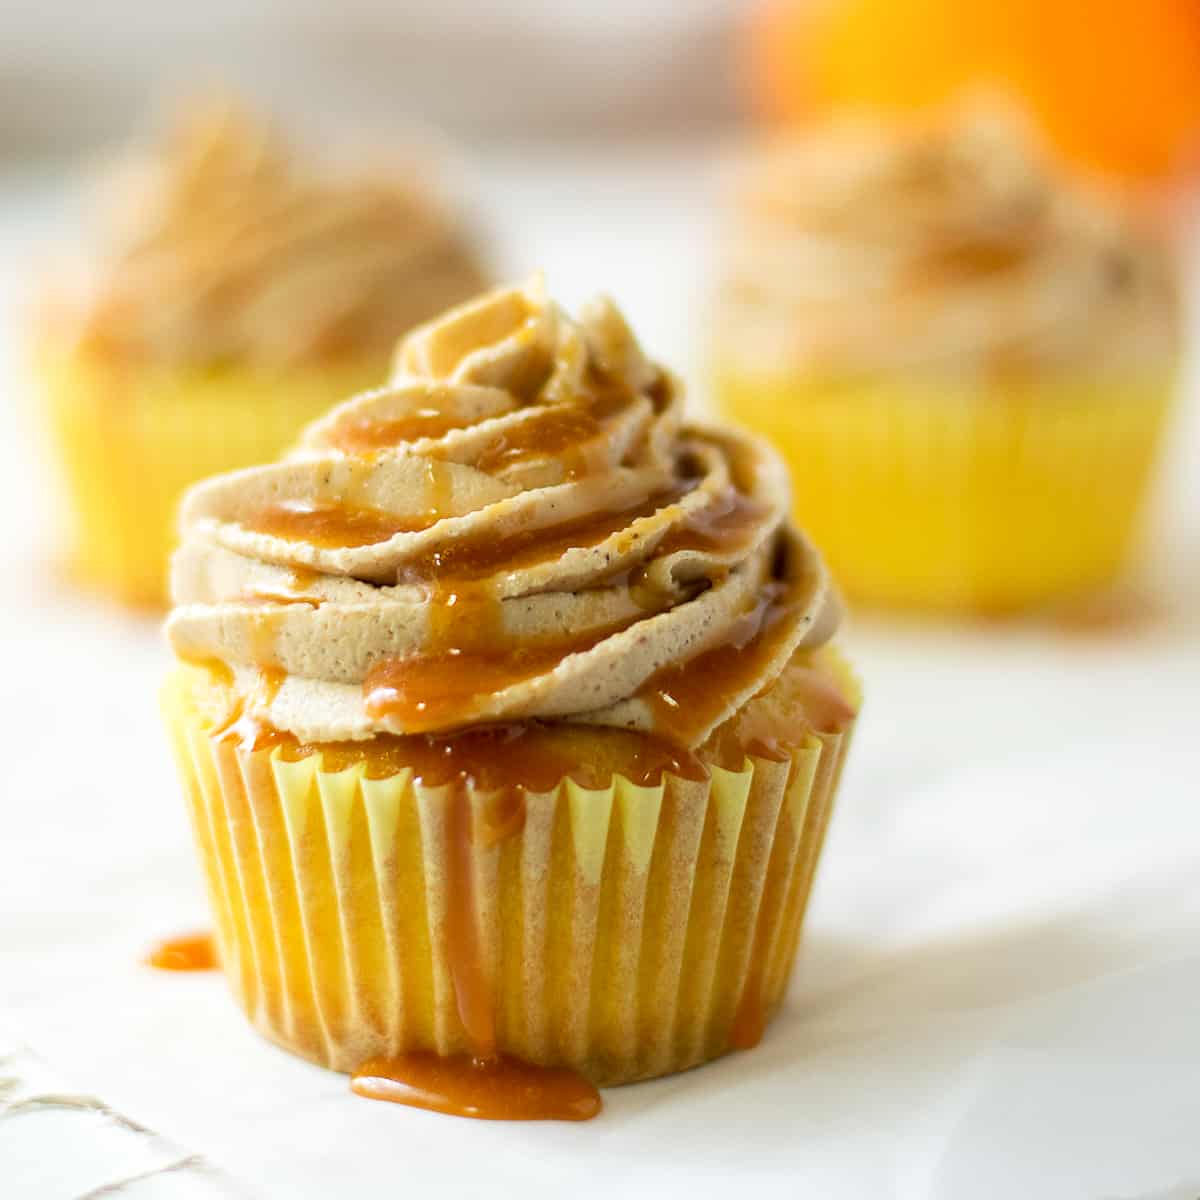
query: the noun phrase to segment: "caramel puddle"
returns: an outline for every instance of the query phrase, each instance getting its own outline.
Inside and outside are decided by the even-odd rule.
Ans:
[[[160,941],[149,950],[143,960],[146,965],[162,970],[177,971],[198,971],[215,969],[220,965],[212,935],[204,932],[177,936]]]
[[[353,1074],[351,1088],[358,1095],[457,1116],[489,1120],[549,1120],[582,1121],[594,1118],[602,1109],[602,1100],[595,1086],[575,1072],[561,1068],[543,1068],[504,1055],[485,1060],[466,1055],[444,1057],[428,1052],[415,1052],[393,1058],[368,1060]]]

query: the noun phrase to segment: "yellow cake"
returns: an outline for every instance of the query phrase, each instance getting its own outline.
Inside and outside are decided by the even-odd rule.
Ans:
[[[414,332],[401,347],[390,387],[350,399],[310,427],[293,457],[198,485],[185,500],[168,635],[179,661],[164,700],[207,877],[222,960],[238,1000],[268,1038],[355,1078],[360,1091],[482,1116],[591,1116],[586,1088],[675,1072],[756,1042],[783,998],[859,697],[856,684],[831,644],[838,604],[820,559],[790,523],[787,475],[771,448],[748,435],[685,424],[676,380],[645,357],[613,306],[601,301],[572,321],[533,285],[484,295]],[[548,1079],[572,1088],[576,1108],[547,1099]]]
[[[721,285],[713,367],[720,412],[773,438],[793,466],[796,510],[851,599],[911,609],[993,613],[1027,609],[1108,584],[1124,569],[1133,549],[1169,412],[1178,362],[1178,286],[1168,249],[1124,199],[1058,173],[1009,114],[975,111],[932,127],[897,129],[847,119],[762,152],[745,169]]]
[[[129,158],[108,178],[99,237],[82,262],[61,265],[47,282],[34,319],[32,357],[63,485],[68,566],[81,581],[129,603],[159,605],[166,599],[166,562],[175,540],[175,509],[186,486],[210,474],[262,462],[281,452],[305,425],[346,394],[383,382],[397,334],[478,290],[484,275],[464,230],[411,171],[299,162],[277,132],[229,102],[188,109],[159,145]]]

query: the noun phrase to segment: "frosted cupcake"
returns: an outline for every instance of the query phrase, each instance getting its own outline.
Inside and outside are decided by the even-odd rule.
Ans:
[[[1011,115],[973,110],[950,126],[907,130],[846,120],[765,152],[746,168],[721,285],[716,343],[716,388],[721,412],[773,437],[793,466],[797,511],[849,596],[864,601],[915,608],[992,612],[1025,608],[1103,585],[1119,573],[1129,557],[1162,437],[1179,357],[1177,285],[1168,251],[1122,200],[1057,174]]]
[[[456,220],[416,177],[416,167],[386,169],[301,161],[273,129],[231,104],[190,108],[158,145],[130,156],[109,178],[97,242],[82,260],[55,274],[44,289],[33,333],[35,363],[66,487],[70,566],[80,579],[130,603],[158,604],[166,598],[166,563],[174,539],[175,507],[185,486],[215,472],[260,462],[281,452],[302,427],[347,393],[385,380],[389,353],[400,333],[479,290],[484,278],[474,250]]]
[[[413,333],[401,347],[391,384],[335,407],[284,461],[207,480],[186,498],[167,634],[180,662],[164,693],[213,904],[221,956],[238,999],[264,1034],[298,1053],[355,1076],[360,1091],[477,1116],[586,1116],[598,1107],[592,1087],[673,1073],[757,1041],[785,989],[858,698],[855,685],[829,643],[838,612],[822,562],[789,522],[787,474],[772,449],[750,436],[684,424],[676,380],[645,357],[612,304],[599,301],[576,323],[532,287],[490,293]]]

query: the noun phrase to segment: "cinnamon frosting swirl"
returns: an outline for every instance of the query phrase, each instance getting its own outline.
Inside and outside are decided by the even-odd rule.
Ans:
[[[757,374],[801,370],[815,375],[888,369],[1137,371],[1157,367],[1178,348],[1178,285],[1168,248],[1126,200],[1054,167],[1016,113],[1002,107],[975,105],[935,126],[904,130],[863,118],[843,117],[802,136],[772,144],[744,163],[737,182],[738,205],[728,236],[719,305],[723,344],[738,366]]]
[[[189,108],[158,146],[130,156],[109,177],[98,245],[77,277],[45,305],[84,345],[116,356],[201,365],[232,361],[281,366],[353,354],[385,356],[399,334],[480,290],[485,278],[471,242],[444,203],[419,180],[421,168],[345,167],[300,159],[274,128],[230,102]]]
[[[798,648],[827,640],[837,619],[837,602],[818,556],[788,521],[789,489],[785,469],[771,447],[745,434],[688,424],[675,378],[646,358],[614,306],[601,299],[573,321],[533,284],[485,295],[416,330],[401,344],[389,386],[352,398],[307,430],[297,450],[279,463],[217,477],[192,489],[182,509],[183,543],[174,562],[169,640],[181,658],[225,662],[253,714],[304,741],[363,739],[379,733],[445,732],[471,725],[540,717],[668,733],[692,746],[775,679]],[[665,677],[687,670],[712,675],[712,688],[685,713],[673,712]]]

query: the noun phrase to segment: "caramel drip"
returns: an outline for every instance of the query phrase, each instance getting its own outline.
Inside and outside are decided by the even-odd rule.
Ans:
[[[445,915],[447,956],[460,1019],[474,1059],[488,1061],[496,1058],[495,1016],[491,986],[483,960],[478,926],[474,864],[472,816],[468,790],[460,780],[448,789],[444,839],[447,910]]]
[[[649,706],[654,716],[656,728],[669,738],[690,745],[720,715],[730,695],[743,690],[748,683],[763,676],[765,665],[778,653],[780,641],[788,636],[792,618],[798,614],[798,606],[786,584],[776,582],[767,584],[755,605],[732,624],[725,639],[719,644],[683,662],[667,666],[648,679],[636,696]]]
[[[318,547],[330,549],[363,547],[384,542],[401,533],[418,532],[433,522],[414,521],[382,510],[311,501],[290,500],[264,507],[242,519],[240,523],[246,530],[290,541],[308,542]]]
[[[786,585],[771,582],[753,608],[731,624],[727,637],[722,643],[678,664],[670,664],[651,677],[636,695],[651,708],[657,728],[667,736],[686,744],[693,744],[699,732],[709,725],[727,702],[728,696],[761,673],[762,665],[774,649],[773,631],[787,632],[786,618],[793,610]]]
[[[544,406],[541,412],[504,428],[478,455],[473,466],[492,475],[529,459],[556,456],[567,459],[566,478],[579,478],[602,464],[590,450],[605,431],[605,421],[635,399],[625,390],[610,387],[578,397],[573,403]],[[469,427],[470,422],[433,406],[390,418],[363,417],[347,419],[335,426],[325,438],[325,445],[347,454],[372,454],[423,439],[438,439],[453,431]]]
[[[370,1061],[353,1074],[352,1087],[357,1094],[456,1115],[487,1119],[587,1119],[598,1114],[602,1103],[594,1086],[573,1071],[542,1068],[496,1052],[495,999],[482,952],[474,865],[476,842],[511,835],[518,827],[516,813],[523,822],[523,797],[515,797],[515,788],[507,787],[501,803],[501,823],[476,836],[467,781],[460,778],[452,782],[445,795],[444,876],[446,882],[445,945],[457,1010],[471,1053],[447,1057],[418,1052],[391,1059]]]
[[[195,971],[216,969],[219,963],[214,941],[211,934],[205,932],[188,934],[166,939],[157,943],[149,950],[144,959],[145,964],[162,970],[179,971]]]
[[[373,720],[400,723],[408,732],[417,733],[478,719],[480,699],[552,670],[568,655],[586,652],[633,623],[638,617],[620,625],[539,644],[516,643],[497,633],[491,614],[499,606],[477,595],[450,591],[431,604],[434,644],[452,636],[461,643],[402,658],[384,659],[369,670],[364,681],[365,709]],[[480,623],[472,629],[452,613],[462,595],[468,611],[473,611]]]
[[[425,464],[426,471],[424,497],[426,520],[424,528],[431,527],[444,517],[451,515],[452,491],[452,475],[447,465],[435,458],[429,458]]]
[[[485,473],[496,474],[527,460],[555,456],[563,461],[565,479],[572,480],[584,477],[603,465],[601,440],[604,430],[604,424],[596,409],[588,405],[575,404],[546,408],[542,414],[525,420],[500,433],[478,456],[476,466]]]
[[[268,707],[275,698],[286,679],[288,673],[280,668],[263,666],[259,668],[256,686],[251,697],[237,696],[224,721],[216,726],[210,736],[215,739],[233,742],[246,751],[256,751],[283,744],[288,735],[276,730],[252,712],[254,706]]]
[[[543,528],[522,530],[507,534],[485,529],[473,537],[461,537],[405,564],[400,577],[400,583],[429,583],[437,579],[447,586],[489,577],[501,569],[508,575],[556,560],[571,549],[590,549],[626,529],[636,521],[652,516],[661,509],[677,502],[696,485],[691,483],[652,494],[645,500],[622,509],[589,514]]]
[[[542,1068],[496,1052],[495,998],[482,953],[474,866],[476,838],[467,781],[459,778],[447,789],[444,834],[444,877],[446,881],[445,946],[458,1012],[471,1053],[445,1057],[421,1051],[385,1060],[370,1060],[355,1072],[351,1087],[360,1095],[461,1116],[508,1120],[541,1119],[584,1120],[596,1115],[602,1107],[598,1092],[587,1080],[570,1070]],[[511,815],[506,828],[489,830],[485,838],[516,830]],[[503,802],[506,809],[512,804],[512,788]]]
[[[293,593],[303,593],[309,591],[319,583],[322,577],[320,572],[312,568],[300,567],[291,567],[288,572],[288,585]]]
[[[417,782],[431,788],[467,781],[481,791],[498,794],[485,805],[476,831],[483,846],[518,832],[525,816],[523,803],[512,792],[549,792],[567,777],[586,788],[604,788],[618,774],[641,786],[656,786],[665,774],[700,782],[708,778],[706,765],[696,754],[655,735],[630,730],[532,721],[503,725],[479,726],[450,735],[376,735],[367,742],[330,742],[312,745],[243,716],[240,707],[236,715],[214,727],[209,736],[235,738],[252,735],[241,747],[247,750],[280,747],[282,757],[291,762],[319,753],[326,771],[335,772],[364,761],[368,779],[388,778],[408,768]]]
[[[587,1120],[599,1114],[603,1103],[595,1086],[572,1070],[540,1067],[503,1055],[483,1062],[468,1055],[444,1057],[428,1052],[414,1052],[394,1058],[368,1060],[353,1074],[351,1087],[360,1096],[404,1104],[445,1114],[491,1120]]]
[[[480,807],[480,820],[475,831],[475,840],[485,848],[491,847],[519,834],[524,828],[527,813],[524,790],[510,784],[501,790],[483,798]]]
[[[229,603],[252,607],[281,606],[303,605],[313,609],[320,607],[323,602],[320,598],[290,593],[255,589],[255,590],[235,595],[229,598]]]
[[[269,702],[277,693],[286,675],[276,664],[276,638],[277,622],[274,614],[267,612],[257,612],[252,620],[245,626],[246,640],[246,650],[250,663],[259,669],[258,689],[265,703]]]
[[[347,454],[371,454],[424,438],[439,438],[451,431],[466,426],[462,420],[437,408],[423,408],[399,417],[385,419],[364,417],[339,423],[324,440],[328,446]]]

